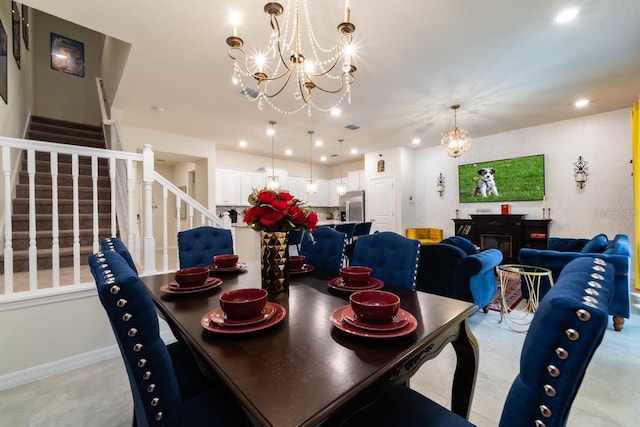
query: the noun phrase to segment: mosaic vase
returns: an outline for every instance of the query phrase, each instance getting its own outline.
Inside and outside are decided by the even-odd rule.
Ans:
[[[271,232],[261,231],[261,284],[263,289],[265,289],[272,295],[284,293],[288,294],[289,290],[289,269],[287,261],[288,255],[288,232]]]

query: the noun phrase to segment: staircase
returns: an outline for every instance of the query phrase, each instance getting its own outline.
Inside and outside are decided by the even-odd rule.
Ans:
[[[37,264],[39,270],[50,269],[52,265],[52,183],[50,157],[47,152],[35,152],[35,195]],[[101,127],[36,116],[32,116],[28,132],[27,139],[98,148],[106,148]],[[29,271],[29,178],[27,170],[27,153],[24,151],[13,203],[12,222],[12,241],[14,264],[14,272]],[[73,265],[73,206],[72,159],[70,155],[58,155],[58,214],[60,267],[68,267]],[[91,173],[91,157],[79,157],[79,175],[78,179],[80,255],[81,264],[87,264],[87,258],[93,251],[93,193]],[[99,237],[106,237],[110,235],[111,206],[110,195],[109,169],[106,159],[98,159],[98,195]],[[4,274],[4,257],[0,253],[0,274]]]

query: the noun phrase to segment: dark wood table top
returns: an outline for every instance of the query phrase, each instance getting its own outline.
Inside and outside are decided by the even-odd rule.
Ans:
[[[475,382],[477,363],[477,344],[468,329],[466,320],[477,308],[474,304],[420,292],[388,287],[383,288],[401,296],[401,307],[414,315],[419,323],[417,329],[407,336],[382,340],[351,336],[333,326],[329,319],[333,311],[348,303],[348,294],[333,291],[326,285],[329,278],[310,275],[291,276],[290,296],[281,295],[272,300],[286,307],[287,315],[282,322],[268,329],[244,335],[224,335],[205,330],[199,321],[206,312],[219,307],[219,295],[229,290],[246,287],[260,287],[259,264],[253,263],[246,272],[217,275],[224,280],[221,288],[200,294],[173,296],[162,293],[159,288],[173,279],[172,273],[143,277],[160,311],[175,332],[180,335],[226,383],[258,425],[289,426],[315,425],[338,412],[377,382],[394,377],[411,376],[413,368],[436,355],[447,342],[454,341],[455,349],[463,348],[462,357],[466,359],[466,368],[461,371],[465,378],[454,382],[454,410],[467,416]]]

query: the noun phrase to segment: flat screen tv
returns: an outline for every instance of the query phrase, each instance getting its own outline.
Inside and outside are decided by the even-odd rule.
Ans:
[[[459,196],[460,203],[519,201],[528,201],[543,200],[545,193],[545,169],[544,154],[460,165],[458,168]]]

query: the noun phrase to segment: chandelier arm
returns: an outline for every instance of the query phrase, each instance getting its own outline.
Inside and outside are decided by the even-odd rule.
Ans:
[[[341,92],[345,86],[345,74],[342,74],[340,80],[341,82],[340,87],[334,90],[326,89],[314,83],[314,89],[318,89],[323,92],[333,94]],[[355,81],[355,77],[351,73],[347,73],[351,76],[352,82]]]
[[[289,74],[286,80],[280,88],[275,93],[271,94],[268,93],[267,88],[266,82],[276,80],[275,78],[271,79],[267,78],[268,79],[263,79],[259,81],[258,86],[259,87],[261,83],[265,82],[264,89],[262,92],[267,98],[271,98],[276,96],[280,94],[286,87],[291,78],[293,72],[289,71],[288,74]],[[284,72],[280,77],[284,76]]]
[[[291,72],[295,67],[291,68],[287,63],[283,55],[281,43],[281,36],[282,38],[281,29],[277,16],[273,15],[272,14],[271,25],[272,28],[277,31],[277,41],[276,45],[279,58],[280,56],[281,64],[287,69],[282,74],[277,77],[273,77],[268,80],[273,80],[278,79],[285,75],[287,72]],[[275,23],[275,28],[274,25],[274,21]]]

